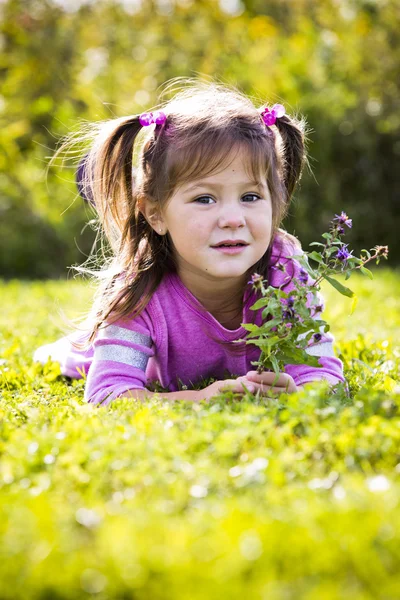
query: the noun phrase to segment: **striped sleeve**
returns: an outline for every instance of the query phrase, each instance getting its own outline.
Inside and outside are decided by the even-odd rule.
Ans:
[[[320,380],[326,380],[333,385],[345,381],[343,374],[343,366],[341,360],[334,356],[322,356],[318,359],[322,367],[318,368],[306,365],[286,365],[285,369],[285,373],[291,375],[296,385],[304,385],[304,384]]]
[[[89,372],[85,390],[85,398],[89,403],[107,405],[114,399],[122,395],[130,389],[144,389],[146,380],[146,369],[148,361],[154,354],[154,344],[151,331],[144,319],[140,316],[131,322],[126,321],[110,324],[100,330],[94,343],[94,352],[93,361]]]
[[[325,379],[333,385],[345,381],[343,373],[343,364],[341,360],[335,356],[333,347],[334,341],[334,337],[330,334],[321,333],[321,340],[317,343],[310,343],[306,349],[308,354],[318,357],[318,361],[321,367],[315,367],[308,365],[286,365],[285,370],[287,374],[291,375],[296,385],[301,385],[318,380]]]

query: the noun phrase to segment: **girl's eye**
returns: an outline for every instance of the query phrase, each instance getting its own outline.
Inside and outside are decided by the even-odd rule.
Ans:
[[[194,201],[204,205],[208,205],[214,202],[215,202],[213,198],[209,196],[202,196],[200,197],[195,199]],[[243,201],[252,203],[261,198],[258,194],[247,194],[241,198]]]
[[[203,196],[198,198],[197,199],[196,197],[195,202],[206,205],[211,203],[212,202],[214,202],[213,198],[209,196]],[[209,199],[211,202],[208,202]]]
[[[246,202],[253,202],[260,199],[260,196],[256,194],[246,194],[246,195],[242,197],[242,201],[243,200]],[[250,200],[245,200],[248,199],[249,199],[250,197]]]

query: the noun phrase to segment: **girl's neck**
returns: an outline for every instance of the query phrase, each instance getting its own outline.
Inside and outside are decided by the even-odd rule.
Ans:
[[[245,284],[247,280],[247,276],[242,277],[241,280],[236,279],[218,281],[214,280],[207,281],[198,277],[193,273],[185,271],[178,274],[182,282],[185,286],[196,298],[208,312],[214,316],[223,326],[229,329],[235,329],[239,327],[243,319],[243,296]]]

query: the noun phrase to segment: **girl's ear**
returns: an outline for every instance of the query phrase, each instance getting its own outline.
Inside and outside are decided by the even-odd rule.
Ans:
[[[141,196],[138,201],[139,210],[143,215],[151,227],[160,235],[164,235],[167,231],[165,224],[158,206],[156,202],[147,196]]]

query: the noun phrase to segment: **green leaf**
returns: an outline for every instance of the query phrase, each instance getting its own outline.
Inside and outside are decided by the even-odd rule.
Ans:
[[[257,325],[246,323],[241,323],[241,327],[242,327],[251,333],[258,334],[259,330],[259,328]]]
[[[337,252],[337,248],[334,246],[331,247],[326,249],[326,253],[329,258],[333,253]]]
[[[352,298],[354,295],[353,291],[348,288],[344,286],[335,279],[332,278],[324,274],[324,278],[339,292],[343,295]]]
[[[319,263],[320,264],[324,264],[321,254],[315,251],[312,252],[308,254],[308,256],[311,259]]]
[[[280,372],[280,369],[279,364],[275,356],[271,354],[270,358],[271,364],[272,362],[273,369],[276,375],[278,376]]]
[[[242,324],[242,327],[248,331],[247,339],[255,337],[260,337],[264,335],[269,334],[270,330],[281,323],[281,318],[277,318],[266,322],[259,326],[252,324]]]
[[[253,310],[257,310],[268,305],[270,300],[269,298],[261,298],[253,305],[250,307],[252,311]]]
[[[308,245],[310,246],[318,246],[325,247],[325,244],[318,242],[313,242]]]
[[[282,318],[276,318],[264,323],[263,323],[259,330],[260,333],[266,333],[270,331],[271,329],[272,328],[278,325],[282,322],[281,319]]]
[[[318,362],[318,357],[309,354],[304,350],[300,348],[288,348],[279,353],[279,359],[286,364],[294,364],[302,365],[306,364],[310,366],[319,367],[323,366]]]
[[[373,279],[373,275],[371,271],[365,267],[363,265],[361,268],[360,266],[360,271],[365,275],[366,275],[371,279]]]
[[[281,338],[280,338],[276,336],[264,339],[266,338],[260,339],[256,339],[246,340],[246,344],[250,344],[254,345],[258,347],[268,354],[270,353],[273,347],[281,342]]]

